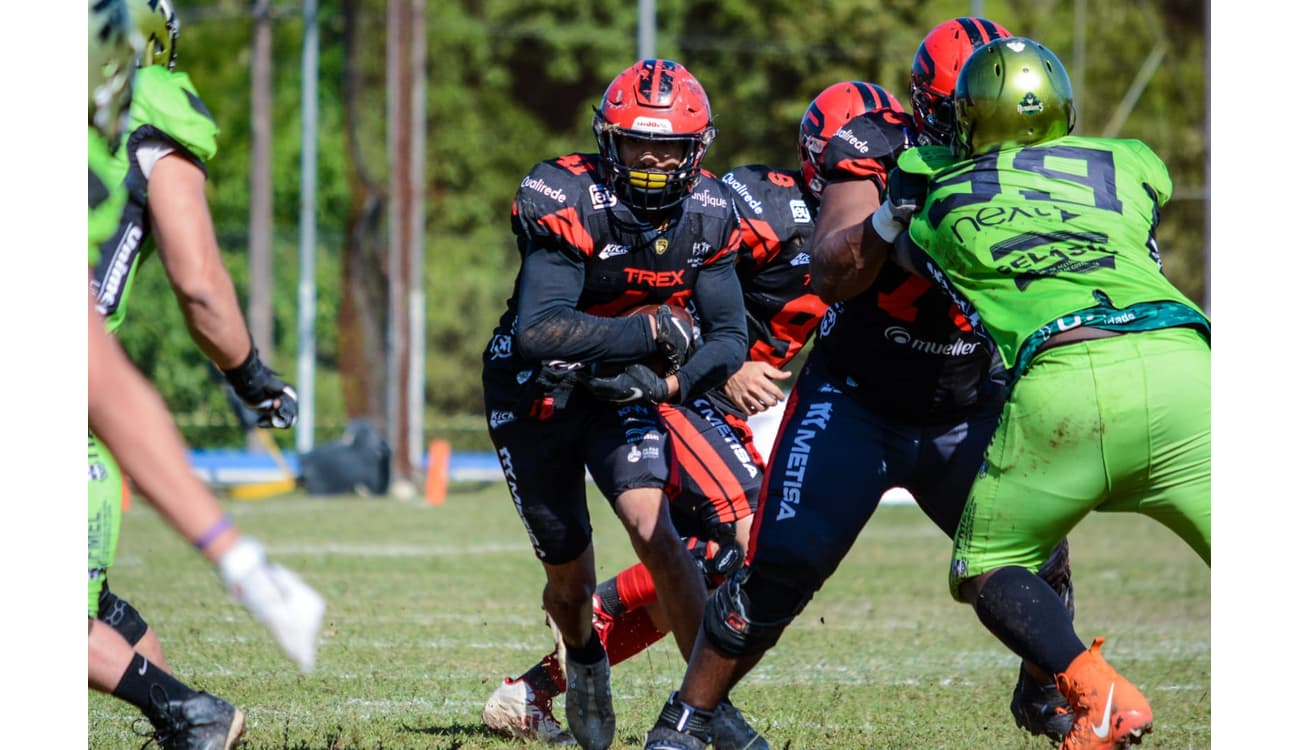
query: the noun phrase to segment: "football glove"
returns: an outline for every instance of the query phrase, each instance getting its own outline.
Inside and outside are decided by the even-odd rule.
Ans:
[[[924,205],[929,190],[929,178],[925,175],[913,173],[894,168],[888,176],[886,205],[890,207],[890,211],[893,218],[903,224],[909,223],[913,215]]]
[[[257,426],[265,428],[272,427],[286,430],[296,423],[298,412],[298,402],[295,390],[280,378],[261,361],[255,346],[246,361],[235,369],[223,371],[223,375],[241,401],[258,414]],[[278,406],[274,405],[276,400],[280,402]]]
[[[252,538],[242,537],[217,561],[220,575],[232,599],[249,610],[271,633],[282,650],[306,673],[314,670],[319,637],[325,606],[324,599],[295,573],[267,560],[263,546]]]
[[[691,324],[676,316],[668,305],[660,305],[655,313],[656,335],[655,340],[658,350],[669,362],[668,373],[675,372],[687,360],[694,343],[694,332]]]
[[[586,388],[598,399],[618,404],[625,404],[638,402],[661,403],[668,399],[668,384],[648,367],[642,364],[631,364],[621,373],[608,377],[598,377],[584,376],[582,381]]]
[[[913,174],[894,168],[889,175],[885,199],[881,206],[872,214],[870,221],[877,234],[887,242],[892,243],[907,226],[915,212],[924,204],[928,188],[928,178],[923,175]]]

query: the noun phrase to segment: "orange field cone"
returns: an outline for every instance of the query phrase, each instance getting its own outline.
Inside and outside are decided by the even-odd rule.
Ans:
[[[449,464],[451,449],[450,443],[445,440],[434,440],[430,443],[426,475],[425,494],[426,502],[431,505],[440,505],[445,504],[448,481]]]

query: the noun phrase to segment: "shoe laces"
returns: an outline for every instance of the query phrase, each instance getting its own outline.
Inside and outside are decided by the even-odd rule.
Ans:
[[[170,742],[182,734],[185,728],[183,720],[172,712],[170,699],[165,689],[157,683],[150,686],[149,697],[150,703],[159,718],[148,716],[140,717],[133,721],[132,731],[139,736],[147,738],[141,747],[142,750],[156,743],[159,747],[166,748]],[[141,718],[150,722],[150,729],[142,731],[137,726]]]

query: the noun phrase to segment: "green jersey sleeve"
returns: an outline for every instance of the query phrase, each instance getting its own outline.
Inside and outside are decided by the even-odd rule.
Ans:
[[[1163,275],[1155,234],[1162,206],[1173,192],[1165,163],[1140,141],[1069,136],[1033,146],[1003,149],[959,162],[938,152],[914,149],[900,160],[900,168],[930,175],[930,190],[925,204],[909,225],[909,237],[927,256],[923,271],[945,289],[999,351],[1007,368],[1018,375],[1040,345],[1054,331],[1080,325],[1132,330],[1182,325],[1209,326],[1202,312]]]
[[[113,179],[113,161],[106,144],[96,131],[89,129],[88,148],[88,210],[89,214],[88,223],[89,263],[92,267],[99,262],[99,245],[111,236],[118,225],[126,200],[126,191],[120,179]]]
[[[202,162],[210,161],[217,153],[217,137],[219,130],[211,113],[198,95],[187,74],[182,72],[168,71],[165,67],[156,65],[138,69],[135,80],[130,115],[129,132],[133,138],[143,128],[150,128],[185,149]]]

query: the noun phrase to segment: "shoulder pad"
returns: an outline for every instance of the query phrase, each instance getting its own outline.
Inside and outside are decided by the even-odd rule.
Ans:
[[[216,137],[220,131],[212,115],[198,95],[186,73],[167,71],[163,66],[148,66],[138,70],[135,77],[130,114],[130,132],[145,126],[151,126],[166,135],[202,161],[207,161],[214,157],[217,151]]]
[[[897,165],[899,170],[908,173],[926,175],[934,175],[959,161],[953,154],[950,148],[946,146],[926,145],[909,149],[899,156]]]
[[[719,215],[734,218],[731,199],[732,193],[717,177],[702,175],[700,179],[691,191],[685,202],[685,211],[708,215]]]
[[[521,182],[516,192],[513,210],[513,221],[516,233],[538,239],[547,239],[571,245],[590,255],[593,241],[585,225],[585,218],[592,210],[606,209],[618,203],[613,193],[593,178],[596,162],[590,154],[572,154],[568,156],[537,163]]]
[[[857,116],[828,139],[818,166],[818,173],[827,182],[849,180],[873,179],[882,185],[887,173],[895,165],[899,155],[914,145],[915,141],[909,125],[902,114],[892,110],[877,110]]]

